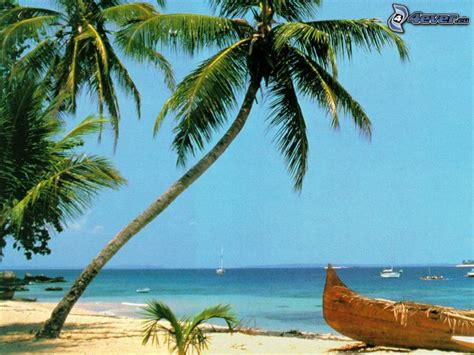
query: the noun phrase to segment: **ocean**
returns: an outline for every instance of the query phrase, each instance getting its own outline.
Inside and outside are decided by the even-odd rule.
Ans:
[[[206,307],[218,304],[230,304],[243,325],[271,330],[298,330],[324,333],[335,332],[325,323],[322,313],[322,296],[326,271],[322,268],[280,268],[270,269],[227,269],[225,276],[217,276],[212,269],[192,270],[151,269],[145,270],[103,270],[89,287],[78,303],[85,308],[110,314],[134,317],[140,317],[140,306],[153,299],[165,302],[180,316],[192,315]],[[448,306],[464,309],[474,309],[474,279],[463,277],[468,269],[451,267],[431,267],[431,275],[443,275],[448,279],[443,281],[421,281],[419,277],[428,274],[428,267],[404,267],[403,275],[398,279],[386,279],[379,277],[381,267],[355,267],[337,270],[342,280],[354,290],[370,297],[385,298],[398,301],[404,300]],[[35,284],[27,286],[31,291],[17,293],[16,297],[37,297],[39,302],[54,302],[59,300],[81,270],[15,270],[20,278],[27,272],[34,274],[44,273],[49,276],[64,276],[68,282],[53,285],[63,287],[65,291],[49,292],[44,290],[49,284]],[[150,288],[150,292],[144,294],[136,293],[136,288]]]

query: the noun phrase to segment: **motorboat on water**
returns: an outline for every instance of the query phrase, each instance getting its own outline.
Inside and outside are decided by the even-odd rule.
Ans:
[[[148,293],[150,292],[150,288],[138,288],[137,290],[136,288],[136,293]]]
[[[394,271],[393,267],[389,267],[391,268],[385,268],[380,274],[381,277],[386,278],[399,278],[401,275],[403,271],[404,270]]]
[[[472,269],[470,270],[472,271],[467,272],[465,276],[465,277],[474,278],[474,268]]]

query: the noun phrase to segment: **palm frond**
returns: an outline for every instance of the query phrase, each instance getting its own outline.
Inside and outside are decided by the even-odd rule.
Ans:
[[[174,76],[173,70],[171,65],[162,54],[152,49],[147,49],[149,50],[144,50],[144,55],[147,55],[148,59],[158,67],[164,75],[164,79],[165,83],[170,90],[174,90],[176,83]]]
[[[229,19],[205,15],[191,14],[154,14],[133,22],[118,32],[117,41],[126,54],[133,55],[142,52],[147,49],[153,49],[159,44],[168,46],[173,49],[177,50],[179,49],[191,54],[209,46],[216,46],[220,48],[224,46],[230,45],[241,38],[242,30],[242,26]]]
[[[332,114],[332,126],[337,129],[339,126],[339,121],[337,111],[339,108],[343,110],[344,114],[350,114],[356,126],[362,134],[370,138],[371,136],[371,124],[370,120],[359,103],[353,99],[351,95],[346,91],[342,85],[321,66],[303,53],[292,47],[290,54],[292,63],[291,68],[298,87],[302,92],[311,98],[316,99],[321,106]]]
[[[163,6],[164,8],[166,4],[166,0],[156,0],[157,5],[163,8]]]
[[[95,77],[96,81],[95,88],[97,92],[98,96],[99,114],[103,116],[104,102],[104,86],[103,77],[104,73],[105,75],[107,74],[102,72],[102,66],[99,60],[97,52],[95,54],[95,65],[96,63]]]
[[[67,67],[68,71],[65,70],[60,74],[67,75],[67,79],[65,82],[63,87],[60,87],[61,91],[64,90],[71,94],[70,95],[72,107],[72,112],[74,113],[76,109],[76,98],[78,90],[79,80],[77,79],[78,75],[78,67],[80,64],[78,61],[79,44],[77,39],[73,38],[67,45],[66,52],[61,63],[63,67]]]
[[[110,122],[112,126],[114,133],[115,138],[114,143],[116,147],[118,141],[119,133],[120,112],[118,100],[115,89],[112,79],[109,75],[103,75],[101,84],[102,84],[104,104],[107,108],[110,115]]]
[[[184,164],[188,154],[194,154],[196,148],[203,149],[205,142],[210,140],[213,132],[224,124],[227,119],[227,112],[236,105],[236,94],[245,84],[247,76],[246,56],[250,39],[244,39],[221,51],[204,62],[178,85],[177,89],[167,101],[158,116],[155,125],[155,134],[169,111],[174,111],[179,122],[175,130],[176,134],[173,145],[178,154],[178,164]]]
[[[230,310],[230,305],[218,305],[207,308],[193,318],[188,320],[185,322],[184,333],[184,353],[188,353],[190,349],[196,350],[197,354],[201,354],[203,350],[207,350],[209,338],[205,334],[203,330],[200,326],[211,319],[220,319],[225,321],[231,333],[238,322],[235,316]]]
[[[205,309],[197,315],[187,324],[186,329],[186,334],[191,334],[195,330],[201,325],[206,322],[212,319],[220,319],[224,321],[227,325],[230,331],[233,331],[238,322],[236,317],[231,311],[230,305],[216,305]]]
[[[148,303],[148,305],[142,309],[142,315],[144,315],[146,320],[142,331],[143,337],[142,344],[146,345],[151,338],[153,344],[154,343],[158,344],[159,342],[157,330],[161,330],[165,331],[165,334],[171,334],[172,336],[167,336],[168,346],[171,346],[174,341],[175,346],[180,343],[183,337],[182,326],[175,316],[171,309],[166,304],[153,300]],[[162,321],[168,322],[170,326],[169,328],[163,325]]]
[[[57,43],[48,38],[39,43],[36,47],[22,57],[14,64],[11,72],[11,76],[17,75],[26,71],[33,72],[37,75],[41,73],[46,72],[53,61],[53,58],[57,55],[58,51]]]
[[[314,14],[316,7],[320,5],[321,0],[272,0],[271,2],[267,0],[267,5],[271,5],[275,14],[279,17],[291,21],[300,21]],[[259,0],[208,0],[212,8],[222,16],[231,17],[244,17],[252,11],[260,8],[265,1]]]
[[[107,50],[105,45],[104,40],[95,28],[89,23],[87,23],[87,27],[83,32],[76,36],[75,40],[78,42],[82,41],[85,39],[92,38],[98,53],[100,54],[102,65],[104,72],[108,72],[108,59]]]
[[[287,165],[288,171],[294,181],[294,187],[296,191],[301,191],[304,177],[307,171],[308,149],[308,141],[306,133],[306,126],[304,117],[300,107],[290,71],[286,68],[286,64],[282,61],[279,68],[275,71],[276,73],[272,80],[271,93],[274,98],[271,104],[272,113],[271,114],[270,126],[278,128],[274,139],[279,147],[280,152],[284,155]]]
[[[112,47],[108,48],[110,64],[109,64],[111,72],[114,74],[121,88],[128,94],[132,95],[134,99],[138,116],[139,118],[141,115],[141,97],[139,91],[126,68],[120,60],[116,55]],[[174,84],[174,81],[171,83]],[[110,46],[110,44],[107,45]],[[174,79],[174,77],[171,78]]]
[[[284,50],[286,46],[295,46],[309,55],[315,60],[325,67],[331,66],[332,72],[337,74],[337,68],[335,54],[330,42],[328,34],[314,27],[302,22],[291,22],[278,25],[274,30],[274,46],[276,51]]]
[[[275,48],[280,49],[286,45],[290,45],[294,43],[301,43],[305,48],[311,46],[317,47],[318,46],[323,46],[327,47],[329,42],[329,35],[326,33],[314,27],[302,22],[290,22],[278,26],[274,28],[275,36]]]
[[[237,323],[235,316],[231,313],[229,305],[219,305],[207,308],[193,318],[184,318],[178,321],[172,311],[168,306],[161,302],[153,300],[147,306],[143,308],[141,313],[145,318],[142,331],[142,344],[145,345],[151,340],[152,344],[159,344],[159,331],[163,335],[168,346],[171,352],[176,351],[180,354],[187,354],[195,350],[199,354],[208,347],[208,338],[200,326],[209,320],[214,319],[223,319],[232,332]]]
[[[100,188],[117,188],[125,183],[125,181],[116,169],[112,167],[110,163],[107,159],[95,156],[79,155],[74,155],[69,158],[60,160],[54,167],[54,170],[50,172],[45,176],[33,187],[28,192],[22,199],[11,208],[10,214],[12,223],[21,226],[24,217],[27,212],[29,207],[36,205],[41,202],[44,208],[56,208],[57,205],[66,218],[72,218],[84,212],[85,209],[89,207],[91,200],[97,193]],[[49,203],[52,201],[58,201],[54,203]]]
[[[119,25],[123,25],[132,20],[139,18],[143,18],[151,16],[157,13],[153,5],[148,3],[140,2],[135,2],[131,3],[126,3],[120,4],[106,8],[101,13],[102,17],[108,21],[116,23]]]
[[[402,39],[390,30],[377,19],[358,19],[354,20],[331,20],[308,22],[306,23],[315,28],[328,34],[331,43],[336,53],[351,58],[354,46],[358,46],[370,51],[374,49],[379,53],[387,45],[395,45],[402,60],[408,59],[408,51]]]
[[[151,48],[144,47],[139,50],[136,50],[126,53],[128,56],[140,62],[149,62],[159,69],[160,69],[164,76],[165,83],[170,90],[174,90],[176,84],[172,67],[171,65],[162,54]]]
[[[8,26],[8,25],[21,20],[32,18],[40,16],[54,16],[58,18],[62,16],[59,12],[50,9],[24,6],[15,6],[8,10],[2,12],[0,16],[0,24]]]
[[[289,21],[300,21],[312,16],[315,14],[316,9],[320,4],[322,0],[272,0],[272,4],[276,15]]]
[[[53,21],[57,17],[52,15],[45,15],[25,19],[15,22],[3,28],[0,32],[0,40],[3,56],[9,48],[15,43],[25,37],[31,36],[32,33],[35,34]]]
[[[102,116],[91,115],[87,117],[71,130],[65,134],[63,138],[55,143],[55,149],[58,150],[68,149],[75,146],[79,144],[86,135],[99,132],[103,124],[107,122]]]

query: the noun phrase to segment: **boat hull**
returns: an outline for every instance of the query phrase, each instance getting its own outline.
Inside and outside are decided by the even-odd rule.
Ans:
[[[328,267],[323,299],[323,312],[326,322],[338,332],[349,337],[372,345],[461,351],[473,351],[469,347],[452,341],[451,336],[474,336],[474,311],[462,311],[451,308],[407,302],[395,302],[387,300],[369,298],[362,296],[345,286],[332,268]]]
[[[383,278],[400,278],[401,274],[398,272],[393,272],[391,273],[382,273],[379,275]]]

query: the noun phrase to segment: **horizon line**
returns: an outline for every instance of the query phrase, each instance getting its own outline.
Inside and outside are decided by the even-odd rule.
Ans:
[[[324,268],[329,264],[296,264],[278,264],[260,265],[238,266],[231,266],[224,268],[227,270],[252,269],[308,269],[312,268],[317,269]],[[217,268],[213,267],[171,267],[147,265],[119,265],[115,266],[105,267],[104,270],[213,270]],[[0,262],[0,270],[5,270],[9,269],[18,270],[82,270],[86,267],[74,266],[35,266],[31,267],[21,266],[3,266]],[[425,267],[429,266],[450,267],[455,267],[458,265],[462,265],[462,263],[404,263],[400,264],[392,264],[396,267]],[[346,264],[332,263],[333,266],[350,268],[369,267],[386,267],[388,264],[375,263],[371,264],[363,264],[351,263]]]

